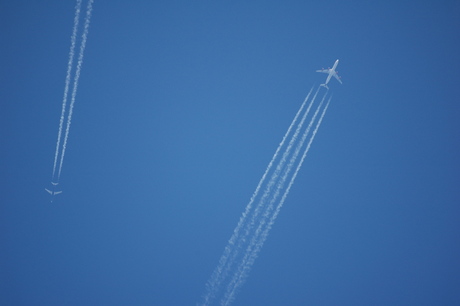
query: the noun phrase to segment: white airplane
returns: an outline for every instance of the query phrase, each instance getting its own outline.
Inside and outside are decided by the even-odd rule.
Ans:
[[[56,187],[58,183],[51,182],[53,186],[53,190],[52,191],[46,188],[45,189],[50,195],[51,193],[52,198],[51,199],[51,203],[53,202],[54,196],[59,194],[63,192],[61,191],[55,191],[55,185]]]
[[[336,71],[336,68],[339,62],[339,60],[337,59],[334,64],[332,68],[318,70],[315,72],[327,73],[328,75],[325,82],[326,83],[319,85],[329,89],[327,85],[333,75],[337,80],[341,85],[342,83],[340,76],[339,78],[338,71]]]

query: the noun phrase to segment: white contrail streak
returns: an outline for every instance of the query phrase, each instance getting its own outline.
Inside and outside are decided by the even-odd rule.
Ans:
[[[308,107],[301,119],[297,127],[295,132],[283,154],[281,159],[278,164],[267,185],[265,191],[256,208],[252,218],[251,223],[247,226],[246,231],[246,235],[243,240],[246,240],[247,237],[253,229],[255,225],[256,218],[260,215],[262,209],[268,209],[264,207],[266,202],[272,191],[272,187],[275,185],[280,173],[284,167],[291,150],[297,140],[299,134],[314,102],[318,93],[319,89],[318,89],[310,102]]]
[[[267,199],[270,194],[275,183],[286,162],[286,160],[292,148],[295,143],[309,112],[314,102],[319,91],[319,86],[302,118],[297,127],[283,155],[267,185],[263,194],[263,195],[255,209],[251,222],[246,231],[246,236],[249,235],[249,231],[253,229],[256,218],[260,215],[260,211],[263,207]]]
[[[245,231],[243,236],[239,238],[239,243],[235,249],[233,260],[235,256],[236,257],[242,245],[246,242],[248,237],[255,226],[256,220],[259,217],[269,195],[279,175],[294,144],[302,127],[309,112],[315,100],[318,93],[319,89],[318,89],[315,94],[299,123],[281,158],[277,165],[275,170],[267,184],[264,192],[261,198],[252,213],[252,217],[249,223],[247,223],[245,227]],[[307,101],[310,94],[306,98]],[[302,106],[299,111],[304,108]]]
[[[57,162],[58,157],[61,138],[62,134],[62,130],[65,112],[67,102],[68,92],[70,81],[74,57],[74,53],[76,42],[77,31],[79,22],[79,18],[81,9],[81,4],[82,0],[77,0],[75,11],[74,23],[71,38],[71,44],[69,53],[69,57],[66,76],[65,81],[65,85],[62,106],[57,139],[55,155],[54,159],[52,177],[52,181],[54,181]]]
[[[258,227],[256,231],[253,235],[250,243],[247,248],[244,256],[238,268],[229,284],[228,284],[226,292],[221,302],[221,305],[229,305],[234,299],[236,292],[243,284],[264,243],[275,220],[287,196],[308,151],[319,127],[329,104],[330,98],[320,118],[296,170],[291,179],[289,184],[284,193],[274,213],[272,211],[275,203],[296,160],[306,138],[317,116],[326,96],[325,94],[324,96],[311,120],[300,141],[298,142],[297,147],[290,160],[285,170],[283,175],[277,185],[276,191],[271,198],[270,204],[265,210],[264,216],[261,219]]]
[[[264,226],[268,221],[276,200],[293,166],[308,133],[311,128],[314,121],[325,98],[324,96],[314,116],[296,149],[294,154],[283,173],[284,175],[278,180],[280,173],[285,167],[286,160],[290,153],[291,149],[296,143],[298,135],[319,91],[319,86],[314,96],[296,129],[275,170],[267,184],[263,195],[252,212],[252,205],[256,198],[268,174],[282,147],[311,94],[311,90],[296,115],[265,172],[237,226],[218,264],[206,286],[207,292],[204,297],[204,302],[200,305],[209,305],[219,292],[223,283],[234,264],[239,252],[248,241],[249,245],[246,249],[242,259],[238,259],[239,265],[230,282],[227,286],[227,290],[221,302],[224,306],[231,302],[237,289],[243,284],[245,275],[249,271],[250,267],[257,256],[258,251],[262,246],[258,247],[259,236],[264,234]],[[275,194],[271,197],[272,189],[276,183]],[[271,199],[267,208],[265,203],[267,199]],[[254,233],[255,223],[260,224]],[[253,250],[258,250],[253,256],[249,257],[253,252]],[[245,230],[242,235],[240,232],[243,226]],[[247,220],[251,214],[251,221]],[[260,217],[262,210],[264,214]],[[247,263],[251,264],[246,267]]]
[[[301,159],[280,201],[275,211],[272,215],[266,227],[261,236],[261,238],[258,243],[255,250],[254,249],[255,256],[251,256],[253,261],[256,259],[257,255],[264,243],[268,236],[269,232],[273,225],[287,197],[293,184],[304,161],[310,149],[312,143],[321,124],[325,114],[329,106],[330,100],[331,102],[332,97],[330,97],[325,107],[308,143],[305,149]],[[249,264],[252,266],[253,262]]]
[[[284,167],[288,156],[292,148],[295,143],[305,121],[316,98],[319,91],[319,88],[318,88],[309,104],[307,109],[298,124],[296,129],[287,146],[270,179],[266,185],[265,190],[254,210],[250,221],[245,224],[245,230],[243,235],[238,238],[238,244],[233,247],[233,254],[226,267],[225,273],[222,277],[222,279],[226,278],[228,270],[232,268],[235,261],[241,249],[243,249],[250,237],[253,237],[257,234],[252,233],[257,223],[261,223],[266,213],[261,216],[262,211],[267,211],[266,203],[272,191],[272,189],[278,179],[280,173]],[[310,94],[306,98],[307,101]],[[300,112],[303,108],[301,106]],[[243,256],[246,256],[244,252]]]
[[[81,71],[81,67],[83,62],[83,57],[86,44],[89,27],[92,10],[92,5],[94,0],[89,0],[87,8],[84,26],[82,37],[82,41],[80,47],[80,51],[77,64],[74,80],[72,93],[67,122],[66,130],[62,150],[61,157],[58,174],[58,182],[60,177],[62,169],[63,162],[65,154],[66,148],[71,122],[73,111],[74,104],[75,102],[79,79]]]
[[[204,296],[204,301],[201,305],[207,305],[215,296],[220,288],[221,283],[225,278],[228,271],[232,265],[232,262],[237,254],[234,254],[230,263],[228,262],[230,255],[234,252],[238,252],[238,249],[235,249],[235,243],[239,238],[241,228],[245,225],[248,216],[252,209],[252,205],[259,192],[260,189],[265,180],[267,175],[272,167],[272,166],[292,129],[299,116],[306,104],[312,92],[313,86],[304,101],[295,116],[272,158],[256,188],[237,225],[233,232],[233,234],[224,250],[224,252],[220,259],[217,267],[216,267],[206,285],[207,292]]]

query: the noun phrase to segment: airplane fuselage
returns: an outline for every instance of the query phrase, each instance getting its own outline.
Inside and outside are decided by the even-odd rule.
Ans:
[[[332,68],[330,70],[326,80],[325,83],[327,85],[333,75],[334,75],[336,67],[337,67],[339,60],[337,59],[334,64]]]

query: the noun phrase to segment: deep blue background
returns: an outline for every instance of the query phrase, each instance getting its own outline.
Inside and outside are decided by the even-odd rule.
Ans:
[[[459,103],[460,5],[458,1],[111,1],[95,0],[94,8],[60,185],[63,191],[51,205],[45,187],[49,189],[75,5],[74,1],[0,1],[0,179],[0,305],[194,305],[198,300],[241,214],[291,120],[311,87],[324,81],[324,75],[313,71],[331,66],[338,57],[343,86],[331,79],[332,102],[306,161],[278,219],[234,305],[460,305],[460,194]]]

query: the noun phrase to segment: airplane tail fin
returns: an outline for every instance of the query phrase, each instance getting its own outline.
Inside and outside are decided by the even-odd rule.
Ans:
[[[329,89],[327,85],[328,84],[320,84],[320,86],[325,87],[327,89]]]

